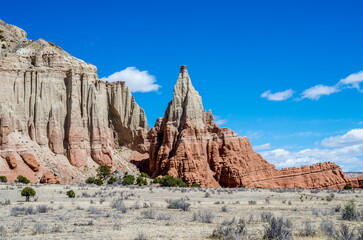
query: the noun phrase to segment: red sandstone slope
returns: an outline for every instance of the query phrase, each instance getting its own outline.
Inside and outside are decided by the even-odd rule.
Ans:
[[[238,137],[236,133],[227,128],[218,127],[214,122],[213,115],[209,112],[204,111],[201,98],[192,85],[186,67],[182,65],[174,91],[174,98],[169,104],[164,117],[159,119],[149,133],[150,145],[150,159],[149,170],[153,177],[166,174],[181,178],[189,184],[196,183],[208,187],[236,187],[240,186],[249,187],[284,188],[341,188],[347,184],[352,184],[358,188],[359,182],[345,177],[340,167],[333,163],[321,163],[310,166],[303,166],[299,168],[292,168],[277,170],[274,165],[269,163],[253,150],[249,141],[246,137]]]

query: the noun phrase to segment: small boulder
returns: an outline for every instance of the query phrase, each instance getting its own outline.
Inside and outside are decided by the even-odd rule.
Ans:
[[[20,153],[20,155],[25,163],[35,172],[39,171],[40,165],[40,164],[33,154],[29,153]]]

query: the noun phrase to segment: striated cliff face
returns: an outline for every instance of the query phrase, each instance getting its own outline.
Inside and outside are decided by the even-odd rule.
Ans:
[[[147,123],[144,111],[140,108],[123,82],[108,83],[99,80],[96,67],[70,55],[59,47],[42,39],[35,41],[27,39],[24,31],[16,26],[10,25],[0,20],[0,147],[0,175],[5,175],[11,180],[20,173],[35,181],[45,176],[49,179],[48,169],[67,180],[72,181],[69,177],[82,178],[82,173],[87,174],[87,169],[94,168],[97,164],[112,166],[119,168],[134,168],[130,166],[121,166],[129,163],[122,160],[121,156],[112,150],[122,147],[145,152],[144,136],[147,129]]]
[[[240,186],[249,187],[284,188],[341,188],[347,184],[351,183],[351,179],[346,178],[338,165],[331,163],[324,163],[307,166],[277,170],[274,165],[269,163],[253,150],[249,140],[245,137],[238,137],[236,133],[227,128],[218,127],[214,122],[213,115],[209,112],[204,111],[201,98],[192,85],[186,67],[182,66],[175,86],[173,99],[169,104],[163,118],[158,119],[155,125],[149,132],[150,146],[150,159],[149,170],[153,177],[166,174],[181,178],[189,184],[195,183],[209,187],[236,187]]]
[[[74,183],[83,182],[86,177],[93,174],[99,165],[108,165],[114,169],[123,169],[133,173],[138,171],[130,161],[136,164],[140,169],[147,170],[155,177],[166,174],[182,178],[190,185],[195,182],[208,187],[225,187],[310,188],[341,188],[347,184],[357,187],[363,187],[363,177],[347,178],[335,163],[325,163],[278,170],[253,150],[247,137],[239,137],[231,129],[218,127],[214,122],[212,113],[204,111],[201,97],[193,86],[186,67],[182,65],[174,91],[174,96],[167,108],[163,118],[158,119],[154,127],[148,131],[147,120],[144,112],[135,101],[124,82],[109,83],[99,80],[96,67],[72,56],[53,44],[42,39],[35,41],[27,39],[23,30],[0,20],[0,173],[13,182],[18,175],[24,175],[33,182],[54,183],[58,181]]]

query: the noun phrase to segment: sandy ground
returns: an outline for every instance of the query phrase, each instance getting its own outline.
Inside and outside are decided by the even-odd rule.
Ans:
[[[28,185],[35,189],[37,196],[27,203],[20,193],[25,184],[0,184],[0,239],[141,239],[142,234],[148,239],[212,239],[213,230],[225,220],[244,218],[247,223],[247,233],[248,239],[262,239],[265,228],[268,224],[261,219],[261,212],[271,212],[274,216],[283,217],[292,221],[293,227],[294,239],[328,239],[319,229],[321,222],[331,220],[338,224],[343,222],[352,227],[363,227],[363,221],[345,221],[341,220],[341,212],[333,211],[337,205],[343,206],[351,199],[355,199],[358,211],[363,211],[363,194],[361,190],[339,192],[326,190],[316,193],[308,190],[289,192],[279,192],[262,189],[207,189],[185,188],[164,188],[153,186],[142,187],[75,185]],[[189,212],[176,209],[168,209],[166,200],[182,198],[191,204]],[[193,214],[199,211],[212,213],[214,217],[211,223],[204,223],[197,221],[193,221]],[[311,237],[304,237],[300,235],[305,221],[310,221],[317,230],[316,236]],[[122,198],[127,209],[126,213],[111,207],[112,200]],[[69,198],[65,193],[72,188],[76,193],[76,198]],[[152,219],[145,217],[144,211],[151,211]],[[332,201],[325,200],[332,192],[335,196]],[[49,208],[44,212],[38,212],[38,208]],[[256,201],[255,206],[249,203]],[[28,207],[33,207],[33,212]]]

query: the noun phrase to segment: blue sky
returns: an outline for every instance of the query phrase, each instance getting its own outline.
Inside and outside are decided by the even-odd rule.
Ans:
[[[2,4],[1,19],[24,29],[30,39],[43,38],[60,46],[71,54],[97,66],[100,77],[107,77],[118,72],[114,77],[133,78],[149,86],[135,90],[134,95],[137,101],[146,111],[150,126],[154,124],[156,118],[161,116],[172,97],[172,89],[177,77],[180,65],[187,64],[194,86],[202,96],[205,109],[211,109],[221,125],[232,129],[240,135],[249,137],[256,150],[279,168],[325,161],[335,161],[346,171],[363,171],[363,120],[362,93],[357,85],[347,84],[351,78],[360,83],[361,74],[351,77],[344,84],[341,80],[363,70],[362,57],[363,28],[362,1],[220,1],[213,0],[197,1],[72,1],[51,2],[47,1],[14,1],[4,0]]]

